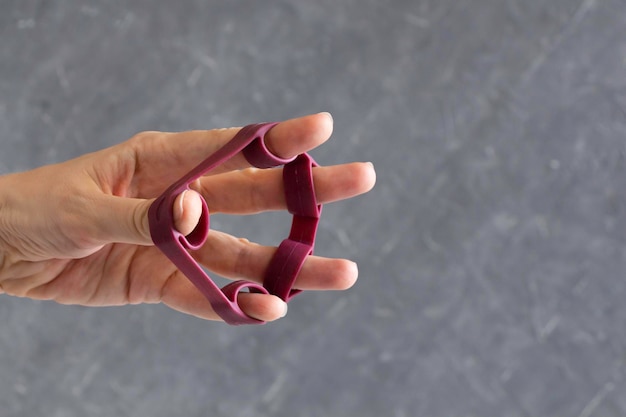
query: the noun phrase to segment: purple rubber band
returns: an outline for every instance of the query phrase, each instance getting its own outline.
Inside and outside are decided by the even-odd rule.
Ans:
[[[306,153],[291,159],[279,158],[271,153],[264,143],[264,135],[278,123],[262,123],[243,127],[234,138],[169,187],[163,194],[154,201],[149,210],[149,220],[151,236],[154,243],[202,293],[208,300],[217,314],[227,323],[232,325],[251,324],[261,324],[265,322],[247,316],[238,305],[237,296],[243,290],[258,293],[274,293],[286,301],[300,291],[291,288],[307,256],[312,253],[321,207],[316,203],[311,168],[318,165]],[[188,251],[198,249],[203,245],[208,236],[210,224],[209,208],[202,198],[202,212],[199,223],[189,235],[184,236],[174,228],[173,207],[176,197],[184,191],[189,189],[189,184],[240,152],[243,154],[251,165],[261,168],[267,168],[285,164],[283,175],[287,205],[290,211],[294,216],[289,237],[280,245],[271,261],[266,273],[265,286],[246,281],[236,281],[220,289],[209,277]]]
[[[312,168],[318,165],[308,154],[301,154],[292,162],[283,167],[283,179],[288,210],[293,214],[292,224],[289,237],[280,244],[267,270],[263,281],[265,287],[270,293],[278,296],[286,302],[301,291],[292,289],[296,279],[308,255],[313,253],[314,243],[322,207],[316,200],[313,179]]]
[[[280,244],[266,272],[264,280],[264,286],[269,292],[281,298],[286,302],[302,291],[292,289],[294,283],[302,267],[307,256],[312,253],[312,246],[289,239],[285,239]]]

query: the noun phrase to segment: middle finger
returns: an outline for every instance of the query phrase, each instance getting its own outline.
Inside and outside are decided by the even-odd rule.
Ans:
[[[197,190],[205,197],[211,213],[252,214],[264,211],[285,209],[286,205],[282,173],[282,169],[256,169],[252,168],[203,178],[197,183]],[[322,204],[345,199],[367,192],[373,187],[375,180],[375,174],[371,163],[351,163],[342,165],[323,167],[317,167],[313,169],[313,179],[317,202]]]

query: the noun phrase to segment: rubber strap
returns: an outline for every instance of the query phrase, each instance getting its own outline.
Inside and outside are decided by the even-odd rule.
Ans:
[[[293,159],[283,159],[272,154],[264,143],[264,135],[278,123],[263,123],[245,126],[226,144],[173,184],[160,196],[154,201],[149,210],[149,220],[151,236],[154,243],[202,293],[210,302],[215,312],[227,323],[232,325],[251,324],[263,324],[264,322],[247,316],[238,305],[237,297],[240,292],[246,290],[257,293],[275,293],[286,301],[298,292],[291,289],[306,257],[312,252],[321,206],[316,203],[313,184],[311,166],[317,166],[314,160],[304,153]],[[236,281],[220,289],[204,271],[187,250],[200,249],[207,239],[210,227],[210,214],[206,201],[202,198],[202,212],[198,226],[186,237],[175,229],[173,214],[173,204],[178,195],[188,189],[192,182],[240,152],[243,154],[251,165],[261,168],[268,168],[285,164],[283,175],[288,209],[294,215],[290,235],[278,248],[267,270],[264,286],[249,281]]]
[[[280,244],[267,270],[263,281],[265,288],[285,301],[289,300],[300,291],[291,289],[308,255],[313,253],[315,239],[322,208],[316,201],[313,181],[312,168],[318,165],[308,154],[302,154],[283,168],[283,179],[287,206],[289,211],[294,216],[289,237]]]

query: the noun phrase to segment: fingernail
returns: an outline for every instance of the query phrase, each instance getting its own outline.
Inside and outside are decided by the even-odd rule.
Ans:
[[[175,222],[179,222],[183,219],[184,207],[184,202],[185,196],[189,190],[185,190],[179,195],[178,200],[178,210],[176,210],[174,214],[175,218]]]
[[[329,112],[320,112],[319,114],[321,115],[322,114],[326,115],[330,120],[330,121],[334,123],[334,120],[332,114]]]
[[[285,317],[287,315],[288,311],[288,304],[285,302],[283,302],[284,306],[284,310],[282,315],[279,317],[281,318]]]
[[[189,190],[185,190],[177,197],[178,201],[175,203],[174,216],[174,221],[176,230],[185,235],[190,234],[197,225],[202,213],[201,208],[194,200],[197,196],[194,196],[195,192],[189,192]]]

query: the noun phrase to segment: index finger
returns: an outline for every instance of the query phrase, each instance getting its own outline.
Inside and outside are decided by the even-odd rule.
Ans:
[[[323,112],[316,114],[302,117],[285,121],[280,123],[273,128],[266,134],[265,139],[266,145],[270,151],[280,158],[288,159],[309,151],[320,145],[330,138],[333,128],[333,119],[329,112]],[[248,163],[245,167],[249,167]]]
[[[153,183],[170,183],[174,182],[227,143],[239,132],[240,128],[225,128],[227,129],[200,130],[172,133],[165,133],[157,134],[148,140],[144,138],[136,142],[137,165],[151,172],[136,172],[137,175],[146,174],[147,180]],[[332,132],[333,126],[332,116],[328,113],[318,113],[281,122],[270,130],[265,136],[265,144],[268,150],[280,158],[288,159],[313,149],[328,140]],[[211,171],[208,175],[217,174],[247,168],[251,166],[241,152]],[[137,182],[142,182],[140,178],[136,178]]]
[[[318,113],[318,114],[306,116],[282,122],[272,128],[265,134],[264,141],[265,145],[270,152],[281,159],[290,159],[300,154],[311,150],[328,140],[332,132],[333,126],[332,116],[328,113]],[[222,173],[228,171],[238,170],[251,167],[251,165],[243,155],[239,153],[209,173],[209,175]],[[227,140],[222,142],[220,147],[232,139],[239,129],[235,133],[227,135]],[[230,129],[226,129],[230,133]]]

